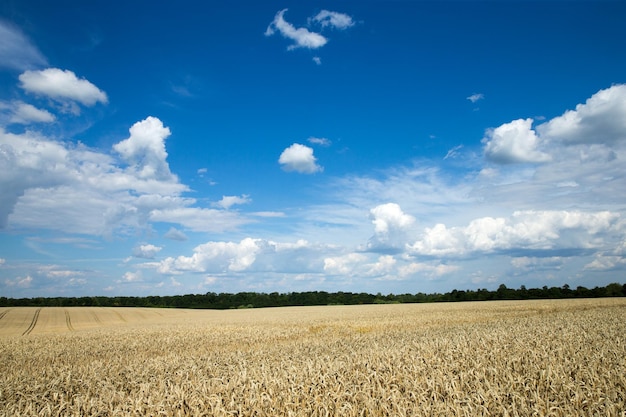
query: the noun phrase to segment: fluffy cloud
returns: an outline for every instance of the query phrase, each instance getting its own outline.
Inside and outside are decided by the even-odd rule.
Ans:
[[[606,159],[616,159],[616,150],[609,147],[626,142],[626,85],[620,84],[597,92],[583,104],[578,104],[574,110],[568,110],[562,115],[540,124],[532,129],[532,119],[519,119],[488,130],[483,140],[485,156],[491,161],[504,164],[517,163],[542,163],[552,161],[566,155],[588,158],[597,156]],[[592,145],[598,145],[595,149]]]
[[[557,141],[567,144],[609,144],[626,140],[626,85],[620,84],[597,92],[593,95],[583,104],[578,104],[575,109],[567,111],[561,116],[555,118],[537,127],[538,131],[542,137],[552,141]]]
[[[355,270],[368,259],[366,255],[359,253],[351,253],[341,256],[324,258],[324,272],[333,275],[353,275]]]
[[[168,156],[165,147],[165,139],[171,135],[169,128],[163,126],[163,123],[157,118],[153,117],[149,117],[144,120],[136,123],[130,128],[130,137],[120,142],[113,147],[131,166],[130,168],[141,178],[145,179],[168,180],[176,179],[170,171],[169,166],[166,160]]]
[[[7,113],[7,124],[20,124],[43,123],[48,123],[56,121],[56,117],[48,111],[44,109],[40,109],[30,104],[19,101],[15,101],[10,103],[0,103],[0,111],[3,111]]]
[[[222,232],[248,222],[235,212],[194,207],[196,200],[180,196],[189,189],[169,170],[164,142],[170,132],[158,118],[149,117],[130,128],[130,136],[113,147],[129,165],[124,169],[112,156],[81,146],[55,141],[29,131],[22,134],[12,134],[0,130],[0,164],[7,168],[0,171],[0,227],[10,224],[23,227],[50,229],[73,233],[100,235],[124,234],[148,228],[151,222],[164,222],[181,225],[192,230]]]
[[[442,224],[426,229],[421,237],[408,248],[410,252],[417,255],[441,257],[448,256],[463,256],[474,253],[513,252],[547,252],[559,250],[603,248],[605,241],[603,235],[609,233],[618,236],[625,231],[618,225],[619,214],[608,212],[587,213],[578,211],[521,211],[515,213],[509,218],[484,217],[473,220],[465,227],[455,227],[449,228]]]
[[[238,243],[232,242],[210,242],[197,246],[194,250],[194,254],[190,256],[180,256],[176,258],[167,258],[158,264],[157,270],[161,273],[166,274],[176,274],[184,271],[217,273],[226,271],[237,272],[243,271],[250,267],[255,261],[257,253],[262,249],[261,240],[257,239],[247,238]]]
[[[294,44],[288,47],[289,50],[300,48],[316,49],[322,47],[327,43],[327,39],[319,33],[312,32],[305,28],[296,28],[284,19],[284,14],[289,9],[283,9],[276,14],[273,21],[270,24],[266,30],[265,35],[270,36],[274,34],[276,30],[284,37],[294,41]]]
[[[47,60],[41,53],[18,28],[12,26],[6,22],[0,20],[0,67],[2,67],[20,71],[34,67],[43,66],[47,64]]]
[[[283,9],[277,13],[265,32],[265,36],[271,36],[277,31],[284,37],[293,41],[292,45],[288,46],[288,51],[299,48],[316,49],[323,47],[329,40],[319,33],[311,31],[304,27],[297,28],[283,18],[288,9]],[[354,21],[349,15],[332,11],[322,10],[315,16],[309,19],[310,23],[319,24],[322,29],[329,28],[344,30],[350,27],[354,26]],[[312,58],[316,64],[320,65],[322,60],[318,57]]]
[[[171,227],[164,235],[164,237],[171,240],[180,241],[185,241],[189,238],[183,232],[173,227]]]
[[[143,244],[138,246],[133,249],[133,256],[139,258],[151,259],[155,257],[156,254],[162,250],[162,248],[151,244]]]
[[[313,153],[313,149],[302,144],[294,143],[282,152],[279,158],[279,162],[284,170],[289,172],[294,171],[299,173],[310,174],[320,172],[324,169],[316,163],[316,159]]]
[[[312,20],[318,23],[323,27],[330,27],[343,30],[348,28],[354,26],[354,21],[349,15],[342,13],[325,10],[321,10]]]
[[[370,217],[374,226],[375,235],[368,242],[367,249],[375,252],[380,251],[392,251],[396,252],[403,249],[413,225],[416,222],[414,217],[403,212],[399,205],[395,203],[387,203],[375,207],[370,210]]]
[[[415,220],[414,217],[404,213],[398,204],[394,203],[389,203],[380,205],[370,210],[372,221],[375,227],[375,231],[377,235],[387,235],[396,230],[403,230],[413,224]]]
[[[513,163],[537,163],[546,162],[551,159],[549,155],[539,150],[540,141],[535,132],[531,127],[533,119],[518,119],[500,126],[494,129],[488,130],[483,141],[485,145],[484,151],[487,158],[495,162],[504,164]]]
[[[49,69],[34,71],[26,71],[19,76],[22,88],[26,91],[34,94],[46,96],[61,102],[68,101],[75,101],[87,106],[92,106],[99,102],[105,104],[108,102],[107,95],[93,84],[84,78],[80,79],[70,70],[63,70],[55,68],[47,68]]]
[[[224,209],[228,209],[234,205],[248,204],[252,201],[248,195],[244,195],[240,196],[225,196],[219,201],[213,205],[220,207]]]

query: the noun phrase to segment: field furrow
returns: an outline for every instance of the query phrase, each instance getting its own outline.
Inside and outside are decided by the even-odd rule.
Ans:
[[[34,330],[36,325],[39,318],[40,313],[42,309],[38,308],[39,309],[36,309],[33,315],[31,322],[29,326],[22,334],[22,336],[24,336],[28,335]]]
[[[66,325],[69,331],[75,331],[75,330],[72,325],[69,311],[65,310],[65,315]]]

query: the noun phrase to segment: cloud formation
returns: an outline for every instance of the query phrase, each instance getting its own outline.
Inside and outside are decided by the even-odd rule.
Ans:
[[[17,100],[8,103],[0,102],[0,111],[1,117],[5,120],[7,125],[16,124],[28,125],[34,123],[50,123],[55,121],[56,117],[48,111],[44,109],[40,109],[28,103]]]
[[[109,235],[147,229],[153,221],[178,224],[195,231],[223,232],[250,221],[235,212],[197,207],[195,199],[182,197],[182,193],[190,190],[169,170],[165,141],[171,132],[158,118],[148,117],[130,127],[130,136],[113,146],[126,166],[108,154],[79,145],[63,143],[29,131],[17,135],[0,130],[0,163],[8,169],[0,171],[0,227],[6,227],[10,224],[21,227],[59,230],[64,232],[97,235]],[[169,233],[174,239],[184,239],[182,233]]]
[[[312,20],[318,23],[323,27],[330,27],[342,30],[354,26],[354,22],[351,16],[346,14],[332,11],[322,10],[315,16]]]
[[[163,126],[162,122],[158,118],[152,117],[148,117],[144,120],[136,123],[130,128],[130,137],[114,145],[113,149],[119,153],[126,162],[131,166],[128,168],[141,178],[147,179],[164,180],[174,180],[176,179],[172,174],[166,160],[168,156],[165,147],[165,141],[171,134],[169,128]]]
[[[480,93],[475,93],[465,98],[468,100],[472,102],[473,103],[475,103],[480,100],[484,99],[484,94]]]
[[[320,33],[312,31],[304,27],[297,28],[293,25],[285,20],[284,16],[288,9],[283,9],[276,13],[274,18],[265,31],[265,36],[271,36],[277,32],[294,43],[288,46],[287,50],[293,50],[298,48],[315,49],[323,47],[329,40]],[[309,19],[310,22],[320,25],[322,29],[327,28],[332,28],[340,30],[344,30],[350,27],[354,26],[354,21],[349,15],[333,11],[323,10],[315,16]],[[314,62],[319,65],[321,64],[321,58],[313,57]]]
[[[134,248],[133,252],[133,256],[139,258],[151,259],[155,257],[156,254],[162,250],[162,248],[151,244],[142,244]]]
[[[50,68],[43,70],[32,70],[26,71],[18,77],[21,83],[20,87],[30,93],[47,97],[62,103],[69,103],[78,102],[86,106],[92,106],[98,103],[107,104],[108,100],[106,93],[102,91],[89,81],[84,78],[78,78],[75,73],[69,70],[63,70],[56,68]],[[77,107],[72,107],[72,113],[78,113]]]
[[[539,150],[540,141],[535,132],[531,127],[533,119],[518,119],[500,126],[494,129],[488,130],[483,140],[485,156],[490,160],[495,162],[504,164],[515,163],[538,163],[550,161],[551,157],[547,154]]]
[[[31,42],[20,29],[0,19],[0,68],[6,68],[21,71],[33,68],[47,65],[47,60],[39,50]]]
[[[291,50],[299,48],[317,49],[325,45],[329,41],[324,36],[318,33],[310,31],[304,27],[298,28],[289,23],[283,18],[288,9],[283,9],[276,14],[273,20],[267,28],[265,32],[265,36],[271,36],[277,31],[284,37],[295,42],[286,49]]]
[[[324,169],[315,162],[317,161],[313,153],[313,149],[302,144],[294,143],[282,152],[279,158],[279,162],[284,170],[289,172],[293,171],[305,174],[311,174],[322,171]]]

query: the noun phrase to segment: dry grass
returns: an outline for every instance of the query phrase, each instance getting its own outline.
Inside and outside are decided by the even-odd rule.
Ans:
[[[211,311],[104,308],[24,308],[0,309],[0,416],[34,415],[163,416],[458,416],[504,415],[519,416],[571,416],[575,415],[626,416],[626,299],[464,303],[452,304],[348,306]]]

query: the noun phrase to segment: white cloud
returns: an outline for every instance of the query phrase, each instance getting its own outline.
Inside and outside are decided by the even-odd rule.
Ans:
[[[165,222],[182,225],[192,230],[219,232],[232,229],[249,221],[234,213],[197,207],[195,199],[180,197],[181,193],[188,190],[169,169],[164,141],[170,132],[158,119],[151,117],[132,126],[130,137],[113,146],[130,165],[124,169],[109,155],[78,145],[58,142],[29,131],[22,134],[7,133],[0,129],[0,165],[7,168],[0,171],[0,228],[9,224],[22,227],[58,230],[70,233],[101,235],[127,234],[133,231],[149,229],[151,222]]]
[[[138,258],[153,259],[157,253],[161,251],[163,248],[150,244],[143,244],[138,246],[133,249],[133,256]]]
[[[346,14],[327,10],[321,10],[312,20],[318,23],[323,27],[330,27],[343,30],[353,26],[355,24],[351,16]]]
[[[171,240],[180,241],[185,241],[189,238],[183,232],[173,227],[171,227],[164,235],[164,237]]]
[[[504,164],[515,163],[537,163],[546,162],[551,159],[550,155],[540,151],[539,149],[541,142],[534,131],[531,127],[533,120],[529,119],[519,119],[502,125],[494,129],[488,130],[482,141],[485,146],[484,151],[487,158],[495,162]]]
[[[163,123],[157,118],[151,116],[140,122],[135,123],[130,129],[130,137],[113,146],[114,149],[131,165],[131,169],[141,178],[147,179],[170,180],[174,178],[170,170],[166,159],[168,155],[165,148],[165,139],[171,135],[169,128],[163,126]]]
[[[315,56],[311,59],[318,65],[321,65],[322,63],[321,58],[317,56]]]
[[[141,271],[132,272],[128,271],[123,276],[122,280],[118,281],[118,283],[129,283],[138,282],[142,281],[142,276]]]
[[[316,32],[312,32],[305,28],[296,28],[284,19],[284,14],[289,9],[284,9],[276,13],[273,21],[270,24],[266,30],[265,35],[270,36],[274,34],[276,30],[284,37],[295,42],[287,48],[290,50],[301,48],[316,49],[325,45],[328,40],[322,35]]]
[[[62,102],[68,100],[75,101],[87,106],[92,106],[99,102],[105,104],[108,102],[107,95],[93,84],[84,78],[79,79],[73,71],[54,68],[47,68],[49,69],[34,71],[26,71],[19,76],[22,88],[28,92],[49,97]]]
[[[412,225],[415,221],[414,217],[404,213],[398,204],[394,203],[386,203],[378,206],[370,210],[372,221],[375,227],[375,233],[378,235],[387,235],[397,230],[403,230]]]
[[[598,271],[609,271],[621,269],[626,269],[626,258],[621,256],[601,255],[597,255],[595,259],[591,262],[585,265],[584,268],[585,270]]]
[[[234,205],[248,204],[252,201],[249,196],[245,194],[241,196],[223,196],[221,200],[213,204],[227,210]]]
[[[567,144],[609,144],[626,140],[626,84],[620,84],[599,91],[593,95],[583,104],[578,104],[574,110],[568,110],[564,114],[538,126],[537,130],[543,138],[553,141],[557,141]]]
[[[355,269],[356,269],[368,259],[366,255],[359,253],[351,253],[341,256],[324,258],[324,272],[333,275],[353,275]]]
[[[21,101],[15,101],[7,104],[0,103],[0,110],[4,110],[8,112],[8,124],[20,124],[43,123],[55,122],[56,117],[45,109],[39,109],[32,105]]]
[[[149,220],[155,222],[161,222],[179,224],[194,231],[203,232],[214,232],[218,233],[234,229],[251,221],[242,217],[235,212],[195,207],[177,207],[169,209],[155,209],[149,212]]]
[[[460,150],[465,146],[462,145],[458,145],[452,148],[448,151],[443,159],[445,160],[448,159],[453,159],[457,158],[460,154]]]
[[[0,20],[0,67],[21,71],[35,67],[46,66],[47,60],[41,53],[30,41],[19,28],[15,27],[4,21]]]
[[[246,238],[238,243],[232,242],[209,242],[197,246],[194,250],[194,254],[190,256],[180,256],[176,258],[167,258],[156,265],[159,272],[165,274],[176,274],[183,271],[202,272],[212,272],[212,273],[229,271],[234,272],[244,271],[254,263],[257,253],[261,250],[260,241],[259,239]]]
[[[523,252],[602,248],[605,243],[603,235],[612,233],[618,235],[624,231],[616,230],[619,214],[605,211],[592,213],[576,211],[518,211],[509,218],[500,218],[486,217],[474,219],[465,227],[457,227],[447,228],[444,224],[439,224],[432,228],[426,228],[423,234],[416,242],[409,246],[409,252],[418,255],[441,257],[446,256],[463,256],[474,253],[511,252]]]
[[[4,280],[5,285],[9,287],[29,288],[32,285],[33,279],[30,275],[28,275],[24,277],[17,277],[17,278],[13,280],[7,279]]]
[[[511,259],[511,263],[514,267],[522,270],[531,271],[544,270],[557,269],[561,269],[564,263],[565,258],[559,256],[545,257],[531,257],[525,256],[523,257],[516,257]]]
[[[413,262],[399,268],[399,276],[404,279],[411,276],[420,275],[433,278],[438,277],[455,272],[460,268],[454,265],[436,264]]]
[[[475,93],[465,98],[468,100],[472,102],[473,103],[475,103],[480,100],[484,99],[484,94],[480,93]]]
[[[326,147],[330,146],[332,143],[332,141],[326,138],[309,137],[307,140],[310,144]]]
[[[312,174],[324,170],[321,166],[317,165],[315,156],[313,154],[313,149],[302,144],[294,143],[283,151],[280,156],[279,161],[285,171],[293,171],[306,174]]]

